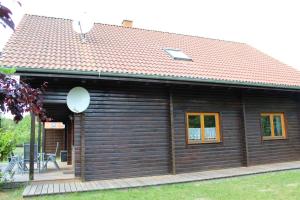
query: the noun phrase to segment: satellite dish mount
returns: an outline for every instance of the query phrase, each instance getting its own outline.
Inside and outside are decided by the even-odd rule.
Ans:
[[[73,24],[73,30],[78,33],[80,34],[80,38],[82,43],[85,43],[86,41],[86,33],[88,33],[93,27],[94,23],[92,19],[90,17],[85,11],[78,19],[73,20],[72,26]]]
[[[78,25],[80,29],[80,37],[82,42],[85,43],[86,41],[86,36],[82,31],[81,23],[82,22],[78,21]]]

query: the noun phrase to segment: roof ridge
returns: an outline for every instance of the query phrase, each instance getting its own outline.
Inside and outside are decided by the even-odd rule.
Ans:
[[[247,43],[234,41],[221,39],[205,37],[197,35],[191,35],[180,33],[165,31],[151,29],[141,28],[136,27],[126,28],[121,25],[111,24],[99,22],[94,22],[94,24],[99,24],[109,26],[118,27],[116,28],[132,29],[144,31],[155,32],[169,34],[182,36],[193,37],[200,38],[208,40],[214,40],[218,41],[234,43],[238,44],[242,44],[247,45]],[[58,17],[47,16],[32,14],[26,14],[28,13],[24,14],[28,16],[33,16],[45,18],[61,19],[64,20],[71,20],[73,19]]]
[[[31,16],[36,17],[47,18],[51,18],[58,19],[67,20],[71,21],[73,19],[68,18],[56,17],[48,16],[33,14],[25,13],[24,16],[29,16],[30,17]]]

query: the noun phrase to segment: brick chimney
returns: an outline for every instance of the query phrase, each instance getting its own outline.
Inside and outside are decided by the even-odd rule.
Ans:
[[[128,20],[123,20],[122,22],[122,26],[128,28],[132,28],[133,22],[134,21]]]

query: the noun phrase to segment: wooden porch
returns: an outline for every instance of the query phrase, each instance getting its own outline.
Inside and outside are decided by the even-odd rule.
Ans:
[[[53,182],[34,182],[28,185],[25,189],[23,193],[23,197],[27,197],[45,195],[61,194],[66,193],[74,192],[93,191],[98,190],[119,189],[139,187],[152,186],[168,184],[182,183],[187,182],[209,180],[214,179],[225,178],[248,175],[287,170],[300,169],[300,161],[295,161],[293,162],[289,162],[245,167],[232,168],[226,169],[207,171],[188,173],[173,175],[154,176],[146,177],[129,178],[95,181],[86,182],[82,182],[78,180],[66,181],[60,180]]]
[[[60,168],[58,171],[52,163],[48,166],[47,170],[39,172],[36,170],[35,170],[33,183],[34,182],[43,182],[48,181],[46,182],[61,180],[61,181],[72,180],[76,179],[74,174],[74,170],[72,165],[67,165],[67,163],[65,162],[61,162],[58,160],[57,162]],[[29,181],[29,177],[27,172],[23,173],[17,173],[14,175],[14,179],[13,181],[17,183],[22,183],[27,182]]]
[[[36,116],[31,113],[31,127],[29,161],[28,173],[23,171],[23,172],[18,171],[14,177],[14,182],[40,181],[75,179],[74,170],[74,161],[72,149],[74,141],[72,114],[64,103],[53,103],[49,102],[45,102],[44,107],[47,111],[47,116],[51,118],[51,122],[42,123]],[[36,126],[38,120],[37,143],[35,142]],[[56,168],[52,166],[48,167],[48,162],[51,163],[56,164]],[[55,155],[54,159],[49,161],[49,155]],[[37,146],[37,150],[33,150],[35,145]],[[62,157],[61,163],[58,158],[58,157]],[[25,156],[25,149],[22,156]],[[63,151],[64,156],[61,155]]]

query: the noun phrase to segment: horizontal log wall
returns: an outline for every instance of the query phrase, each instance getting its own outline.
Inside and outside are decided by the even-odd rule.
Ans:
[[[237,167],[241,166],[243,162],[242,141],[242,117],[240,96],[238,90],[237,92],[225,89],[223,90],[204,88],[198,87],[200,88],[177,90],[173,93],[174,113],[175,134],[176,152],[176,169],[177,173],[196,171],[216,169],[230,167]],[[185,113],[187,112],[219,112],[220,114],[222,142],[217,144],[200,144],[186,145],[186,132]]]
[[[300,124],[299,100],[295,100],[291,92],[279,93],[259,91],[197,86],[190,87],[173,85],[173,105],[176,172],[179,173],[241,166],[245,164],[251,165],[292,160],[299,160],[300,144]],[[45,97],[46,102],[65,104],[67,92],[74,86],[82,86],[87,88],[91,95],[91,104],[84,117],[85,148],[82,152],[80,139],[82,130],[80,123],[80,115],[74,115],[75,167],[75,176],[81,176],[81,165],[85,168],[84,173],[86,180],[119,178],[124,177],[168,174],[171,169],[170,144],[170,128],[169,103],[167,87],[152,84],[148,85],[142,83],[136,84],[120,82],[96,81],[81,82],[77,80],[65,79],[58,79],[54,83],[51,78]],[[222,142],[217,144],[186,145],[185,112],[220,112]],[[283,140],[262,142],[260,136],[260,112],[286,112],[288,140]],[[84,151],[85,163],[81,163],[81,155]],[[245,121],[246,127],[242,127]],[[43,81],[41,79],[37,85]],[[244,93],[243,98],[240,93]]]
[[[151,175],[168,174],[170,169],[169,140],[169,120],[168,93],[160,88],[150,87],[129,86],[119,87],[102,87],[100,84],[97,90],[90,90],[91,99],[91,103],[88,109],[85,113],[85,141],[86,145],[85,150],[85,180],[105,179]]]
[[[62,150],[66,150],[64,149],[65,141],[65,130],[63,129],[46,129],[45,132],[45,150],[44,148],[45,153],[55,153],[56,151],[57,141],[59,144],[58,155],[56,156],[60,156],[60,151]]]
[[[86,180],[105,179],[140,176],[167,174],[170,172],[170,147],[169,100],[168,89],[164,87],[151,85],[151,86],[144,85],[112,83],[103,82],[95,84],[87,84],[64,81],[64,87],[57,83],[51,83],[50,81],[45,97],[46,102],[62,104],[66,102],[67,93],[71,88],[79,85],[88,89],[91,96],[91,104],[84,114],[84,130],[80,122],[80,115],[74,115],[74,122],[75,176],[82,176]],[[84,131],[85,144],[84,155],[84,164],[82,161],[81,134]],[[82,167],[86,168],[83,174]]]
[[[250,92],[250,91],[244,95],[244,99],[246,106],[246,113],[247,135],[248,147],[249,165],[262,164],[276,162],[281,162],[295,160],[300,160],[300,136],[299,103],[290,93],[275,94],[271,92]],[[275,140],[263,141],[261,137],[261,127],[260,114],[263,112],[284,112],[286,121],[287,139],[283,140]]]

